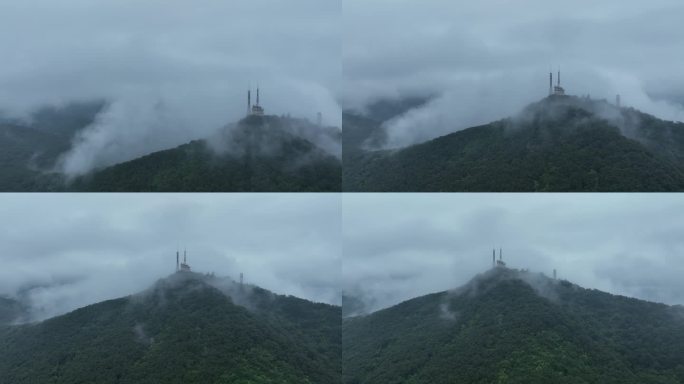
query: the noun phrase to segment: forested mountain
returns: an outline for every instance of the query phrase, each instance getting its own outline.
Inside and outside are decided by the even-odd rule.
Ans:
[[[315,303],[293,297],[277,295],[257,287],[188,272],[175,274],[158,282],[147,291],[128,297],[98,303],[40,323],[0,327],[0,383],[184,383],[340,383],[341,369],[340,307]]]
[[[256,191],[341,191],[341,132],[336,127],[321,127],[302,119],[272,116],[251,116],[223,128],[215,135],[102,169],[96,169],[87,174],[75,178],[59,172],[58,159],[71,149],[77,133],[94,122],[106,104],[99,102],[68,105],[62,108],[47,107],[36,110],[27,121],[0,119],[0,191]]]
[[[375,384],[468,383],[569,383],[673,384],[684,382],[684,307],[663,305],[582,288],[567,281],[558,281],[539,274],[497,267],[479,276],[459,289],[422,296],[365,316],[346,318],[343,323],[343,353],[344,383],[371,383]]]
[[[14,323],[23,321],[27,315],[26,309],[22,303],[14,299],[7,297],[0,296],[0,326]]]
[[[348,154],[346,145],[343,173],[344,190],[352,191],[684,191],[684,124],[664,121],[630,108],[618,108],[605,102],[570,96],[552,96],[526,107],[518,116],[446,135],[427,142],[396,150],[377,150],[386,134],[382,122],[365,116],[345,115],[344,130],[349,125],[357,138]]]
[[[228,127],[212,138],[192,142],[173,149],[156,152],[134,160],[112,166],[77,179],[69,185],[68,189],[78,191],[292,191],[329,192],[341,190],[341,161],[332,151],[335,146],[340,147],[339,130],[331,128],[326,129],[315,126],[305,121],[271,116],[251,116],[232,126]],[[325,151],[308,139],[329,145],[331,151]]]
[[[71,141],[76,133],[94,122],[97,115],[105,107],[105,103],[101,101],[68,104],[62,107],[44,107],[36,110],[26,119],[22,120],[6,118],[0,115],[0,191],[49,191],[63,189],[63,180],[61,176],[51,172],[54,165],[60,155],[71,148]]]

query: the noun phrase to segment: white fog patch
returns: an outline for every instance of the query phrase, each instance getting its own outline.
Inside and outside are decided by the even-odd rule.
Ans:
[[[445,319],[443,320],[456,321],[460,316],[460,312],[451,310],[450,305],[447,303],[441,303],[439,307],[439,312],[440,318]]]
[[[108,166],[136,158],[152,152],[176,146],[192,139],[197,135],[207,132],[209,127],[203,127],[196,123],[194,132],[189,122],[184,119],[181,106],[170,104],[160,99],[156,100],[142,97],[113,101],[105,110],[98,115],[94,123],[82,131],[74,138],[71,149],[58,160],[57,169],[67,175],[76,176],[89,172],[90,170]]]
[[[144,344],[148,345],[153,343],[154,342],[154,338],[147,335],[144,328],[144,324],[140,323],[138,323],[133,327],[133,331],[137,341]]]

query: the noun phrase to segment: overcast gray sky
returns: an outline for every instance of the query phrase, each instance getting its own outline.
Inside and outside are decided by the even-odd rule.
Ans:
[[[493,0],[452,2],[440,0],[344,0],[343,103],[346,108],[359,108],[373,99],[437,93],[438,97],[426,107],[390,124],[390,146],[400,146],[421,141],[453,131],[512,115],[522,107],[547,95],[549,69],[562,71],[562,84],[570,94],[614,100],[616,94],[621,94],[623,105],[632,106],[669,120],[684,120],[682,105],[676,105],[660,98],[684,100],[684,50],[684,26],[681,22],[684,6],[680,0],[608,0],[604,1],[582,0],[567,2],[536,0]]]
[[[174,272],[176,246],[188,248],[188,262],[195,271],[236,278],[244,271],[245,281],[282,294],[289,294],[311,300],[340,304],[341,244],[341,196],[337,194],[4,194],[0,200],[0,215],[4,223],[0,237],[0,295],[14,295],[19,289],[31,287],[30,294],[37,317],[47,317],[93,303],[134,293],[149,287],[157,280]]]
[[[346,194],[343,199],[343,241],[344,245],[343,288],[349,294],[362,297],[375,309],[391,305],[413,297],[461,286],[477,274],[491,268],[491,249],[503,247],[503,257],[510,267],[546,273],[549,277],[555,267],[560,277],[582,286],[652,301],[684,305],[684,196],[680,194],[384,194]]]
[[[253,88],[260,84],[262,104],[268,114],[290,114],[315,121],[317,111],[322,112],[324,124],[340,126],[341,114],[336,98],[341,85],[341,2],[337,0],[252,0],[248,1],[116,0],[24,0],[20,1],[0,0],[0,111],[17,115],[43,104],[60,104],[75,100],[106,98],[112,102],[112,107],[85,138],[85,142],[75,150],[64,166],[70,172],[83,172],[94,166],[107,165],[205,136],[227,123],[243,117],[246,110],[246,90],[250,81]]]

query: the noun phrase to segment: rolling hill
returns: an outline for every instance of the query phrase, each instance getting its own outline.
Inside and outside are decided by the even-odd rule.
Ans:
[[[583,383],[672,384],[684,382],[684,307],[673,307],[582,288],[567,281],[554,280],[539,274],[497,267],[477,277],[457,290],[436,293],[412,299],[369,315],[347,318],[343,323],[343,351],[344,383],[413,383]]]
[[[71,141],[76,133],[93,123],[97,115],[105,107],[105,103],[100,100],[91,102],[73,103],[60,107],[43,107],[32,112],[29,117],[23,120],[11,119],[0,115],[0,191],[51,191],[63,189],[63,177],[51,171],[59,156],[71,148]]]
[[[344,191],[547,191],[684,191],[684,124],[664,121],[630,108],[617,108],[605,102],[570,96],[552,96],[526,107],[518,116],[452,133],[423,143],[396,150],[367,149],[362,146],[378,147],[385,132],[380,121],[363,116],[345,115],[344,130],[349,122],[356,137],[363,138],[361,146],[358,139],[348,152],[345,146],[343,185]]]
[[[336,129],[325,130],[304,121],[273,116],[251,116],[232,126],[228,127],[212,138],[194,141],[172,149],[156,152],[137,159],[109,167],[78,178],[68,184],[67,189],[74,191],[138,192],[155,191],[188,192],[212,191],[223,192],[243,192],[256,191],[260,192],[283,191],[332,192],[341,190],[341,162],[338,157],[313,143],[309,139],[327,143],[330,147],[339,146],[339,134]]]
[[[147,291],[131,296],[94,304],[40,323],[0,327],[0,383],[246,383],[340,383],[341,368],[340,307],[315,303],[289,296],[281,296],[251,285],[243,286],[232,281],[188,272],[175,274],[158,282]]]
[[[0,326],[5,325],[11,324],[24,321],[28,314],[25,307],[21,302],[11,298],[7,297],[0,296]]]
[[[27,119],[19,120],[0,117],[0,191],[16,192],[29,191],[91,191],[124,192],[165,191],[179,192],[214,191],[220,192],[247,191],[267,192],[272,191],[307,191],[314,192],[341,191],[341,132],[336,127],[321,127],[302,119],[273,116],[250,116],[221,129],[211,137],[196,140],[173,148],[151,153],[139,158],[92,171],[84,175],[76,176],[60,173],[58,165],[60,160],[71,148],[78,133],[94,123],[107,104],[101,100],[88,103],[75,103],[60,107],[46,107],[35,110]]]

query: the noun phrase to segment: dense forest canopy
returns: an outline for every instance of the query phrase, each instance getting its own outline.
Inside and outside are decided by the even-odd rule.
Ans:
[[[582,288],[567,281],[551,279],[540,274],[497,267],[473,279],[470,283],[456,290],[426,295],[368,315],[346,318],[343,324],[343,362],[345,383],[456,383],[597,383],[672,384],[684,382],[684,308],[653,303]]]
[[[72,149],[79,133],[87,129],[107,106],[106,102],[99,101],[91,103],[70,104],[60,108],[53,107],[37,109],[27,120],[0,118],[0,191],[108,191],[112,192],[173,191],[341,191],[341,133],[339,128],[319,126],[304,119],[273,116],[250,116],[218,130],[214,136],[197,140],[122,163],[94,170],[84,175],[69,175],[62,173],[58,165],[61,157]]]
[[[278,295],[252,285],[241,285],[230,280],[190,273],[179,273],[159,281],[150,289],[135,295],[91,305],[40,323],[0,327],[0,383],[178,383],[340,383],[341,365],[340,307],[312,302],[289,296]]]
[[[383,139],[387,134],[383,122],[370,117],[346,113],[344,121],[345,141],[352,149],[345,153],[343,174],[344,190],[353,191],[677,191],[684,190],[684,124],[664,121],[630,108],[618,108],[606,102],[570,96],[554,96],[530,105],[515,117],[460,131],[419,144],[396,150],[381,150]],[[430,127],[415,127],[422,130]]]

